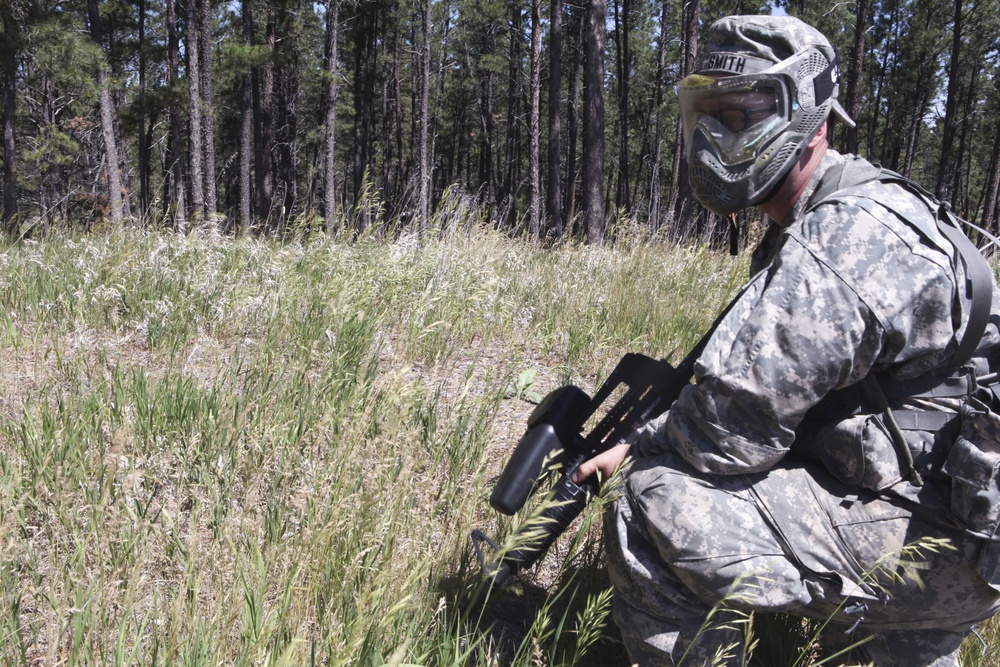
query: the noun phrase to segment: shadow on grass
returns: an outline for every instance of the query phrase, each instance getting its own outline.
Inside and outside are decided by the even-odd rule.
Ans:
[[[630,663],[618,630],[609,616],[597,637],[580,658],[570,661],[573,641],[578,637],[574,625],[589,601],[611,587],[604,564],[596,563],[574,568],[568,567],[555,585],[547,589],[536,583],[529,572],[512,580],[504,587],[490,591],[485,600],[476,598],[477,573],[464,576],[456,575],[440,580],[439,591],[446,597],[453,618],[461,616],[463,633],[469,644],[480,647],[468,664],[497,664],[506,667],[531,664],[566,665],[585,667],[628,667]],[[753,633],[758,643],[747,663],[748,667],[787,667],[812,664],[820,657],[812,640],[816,622],[782,614],[756,614],[753,623]],[[534,627],[541,614],[545,614],[549,633],[541,632],[545,641],[538,643],[539,629]]]
[[[574,645],[580,637],[580,619],[588,615],[588,606],[611,589],[600,539],[585,541],[557,574],[550,560],[542,561],[540,569],[526,571],[511,579],[502,587],[485,590],[481,568],[469,550],[463,553],[456,573],[442,577],[437,583],[438,594],[446,601],[450,618],[459,620],[458,630],[465,646],[474,647],[466,664],[517,667],[532,665],[587,667],[627,667],[631,664],[617,627],[611,619],[610,606],[595,633],[584,639],[585,649],[582,655],[574,655]],[[750,626],[755,645],[745,664],[749,667],[808,667],[823,658],[817,641],[818,621],[776,613],[766,614],[756,613]],[[832,660],[821,664],[839,665],[855,663]],[[826,630],[836,632],[836,626]]]
[[[608,614],[595,637],[589,640],[583,654],[573,659],[574,645],[579,636],[578,620],[587,614],[588,605],[610,588],[607,572],[601,564],[589,564],[578,567],[567,566],[556,582],[548,589],[539,584],[531,572],[523,573],[503,586],[486,592],[480,590],[481,573],[458,574],[439,580],[439,591],[448,602],[452,618],[462,618],[462,629],[470,646],[474,644],[480,648],[468,664],[497,664],[507,667],[532,664],[569,665],[584,667],[626,667],[630,664],[618,631]]]

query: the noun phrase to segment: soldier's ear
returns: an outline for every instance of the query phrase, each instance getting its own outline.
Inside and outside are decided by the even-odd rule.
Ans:
[[[821,141],[827,138],[829,122],[823,122],[820,126],[816,133],[812,138],[807,145],[808,148],[815,148]]]

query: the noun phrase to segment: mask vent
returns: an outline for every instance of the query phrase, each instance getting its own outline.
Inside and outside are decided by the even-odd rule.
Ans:
[[[810,79],[826,70],[829,64],[826,58],[818,52],[813,51],[805,61],[801,64],[796,77],[796,81],[802,81],[806,79]]]
[[[715,172],[708,168],[698,165],[689,165],[689,179],[693,190],[701,202],[710,208],[716,209],[726,209],[735,201],[730,191],[732,189],[726,185]]]
[[[802,112],[799,124],[799,131],[806,136],[812,136],[823,122],[827,119],[829,110],[826,104],[808,112]]]
[[[771,181],[771,180],[777,173],[790,164],[789,160],[792,158],[797,146],[796,143],[789,142],[784,144],[778,151],[777,155],[772,159],[769,162],[759,178],[755,179],[758,189]]]

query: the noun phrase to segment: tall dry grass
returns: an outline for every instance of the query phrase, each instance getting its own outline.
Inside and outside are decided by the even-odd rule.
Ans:
[[[137,230],[9,243],[0,252],[0,665],[624,664],[610,622],[597,530],[587,530],[600,508],[590,508],[575,542],[562,542],[536,575],[514,586],[477,625],[454,600],[476,573],[467,535],[474,526],[501,534],[509,528],[486,507],[490,487],[532,406],[524,397],[572,382],[593,390],[626,350],[676,358],[691,346],[746,275],[745,259],[625,241],[612,250],[573,246],[544,250],[477,227],[437,241],[363,239],[349,244],[316,237],[288,244],[252,238],[186,237]]]

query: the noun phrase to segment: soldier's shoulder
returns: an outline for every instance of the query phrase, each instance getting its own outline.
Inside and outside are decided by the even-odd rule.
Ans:
[[[885,211],[906,222],[921,221],[927,219],[934,219],[934,214],[925,198],[912,187],[908,187],[904,182],[892,181],[875,180],[845,189],[840,195],[841,198],[856,206],[864,208],[877,217],[883,217]]]
[[[860,238],[886,235],[906,238],[910,244],[914,233],[921,235],[934,234],[935,214],[928,205],[925,199],[902,183],[882,180],[872,180],[841,189],[820,201],[802,216],[800,228],[803,239],[814,239],[825,244],[831,241],[831,236],[838,237],[846,234],[856,241]]]

